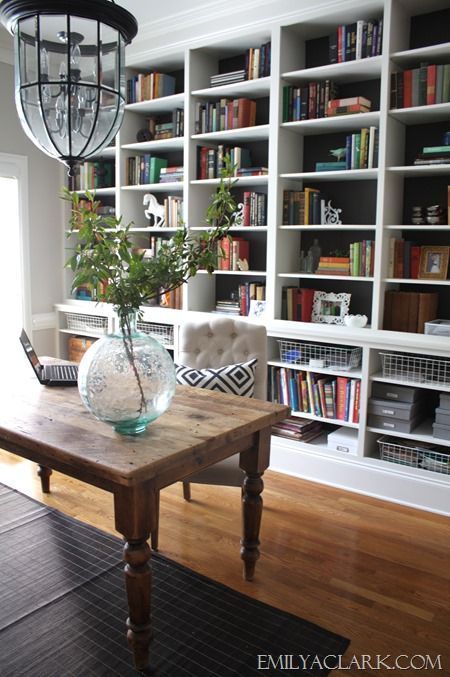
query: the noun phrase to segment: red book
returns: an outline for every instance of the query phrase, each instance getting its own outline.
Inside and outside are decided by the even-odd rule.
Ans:
[[[426,94],[426,104],[431,105],[436,103],[436,80],[437,68],[436,64],[427,66],[427,71]]]
[[[244,191],[243,196],[243,214],[242,225],[248,228],[251,224],[251,191]]]
[[[219,270],[230,270],[231,258],[231,245],[230,241],[228,237],[223,237],[220,241],[220,246],[223,251],[223,256],[219,258]]]
[[[403,95],[403,107],[412,107],[412,70],[405,70],[403,74],[403,82],[404,86]]]
[[[347,389],[348,377],[344,377],[338,376],[337,379],[336,407],[336,418],[339,420],[346,420],[346,407]]]
[[[301,289],[301,322],[310,322],[312,313],[313,302],[315,290],[311,289]]]
[[[352,422],[357,423],[359,423],[360,396],[361,381],[360,380],[356,380],[355,388],[354,409],[353,407],[352,418]]]
[[[412,279],[418,279],[420,262],[421,247],[416,245],[411,246],[410,259],[410,273]]]
[[[233,128],[238,128],[254,126],[256,119],[256,101],[251,100],[246,98],[240,98],[234,101],[237,102],[237,114],[236,125],[233,125]]]

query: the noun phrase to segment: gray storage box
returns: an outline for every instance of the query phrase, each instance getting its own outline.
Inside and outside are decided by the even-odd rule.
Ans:
[[[440,393],[440,400],[439,404],[440,408],[446,410],[450,411],[450,393]]]
[[[376,398],[402,402],[414,402],[421,397],[421,389],[389,383],[374,381],[372,384],[372,396]]]
[[[435,423],[442,425],[445,425],[450,426],[450,410],[440,408],[436,408],[435,413]]]
[[[446,425],[435,423],[432,424],[433,430],[433,436],[445,440],[450,440],[450,425]]]
[[[450,320],[444,319],[437,319],[424,323],[424,334],[431,334],[439,336],[450,336]]]
[[[389,400],[370,398],[368,406],[368,413],[386,417],[391,417],[402,420],[411,420],[420,416],[420,410],[422,407],[422,401],[410,402],[393,402]]]
[[[368,425],[377,428],[389,431],[402,432],[410,433],[419,424],[421,419],[417,418],[409,420],[401,420],[389,417],[384,417],[371,414],[368,417]]]

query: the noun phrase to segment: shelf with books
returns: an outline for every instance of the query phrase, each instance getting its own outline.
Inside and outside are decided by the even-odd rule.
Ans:
[[[120,145],[123,150],[134,150],[142,152],[149,151],[162,152],[176,150],[183,150],[184,144],[184,140],[181,136],[168,139],[163,139],[125,144]]]
[[[254,176],[250,176],[236,177],[236,185],[245,186],[249,186],[253,185],[258,186],[264,186],[268,184],[268,175],[256,175]],[[195,179],[190,181],[190,185],[206,186],[210,186],[219,185],[219,178],[214,178],[212,179]]]
[[[380,114],[378,110],[372,112],[351,114],[347,115],[302,120],[291,122],[285,122],[281,124],[281,128],[306,136],[320,134],[325,132],[330,133],[354,130],[364,126],[379,126]]]
[[[212,132],[197,133],[192,135],[191,138],[198,141],[237,142],[242,141],[267,141],[269,137],[269,124],[261,124],[253,126]]]
[[[185,94],[181,92],[175,94],[155,99],[132,103],[127,103],[125,107],[125,111],[132,113],[153,114],[170,112],[177,108],[183,108],[185,101]]]
[[[373,282],[374,278],[369,276],[364,276],[331,274],[327,274],[307,273],[299,272],[287,273],[281,272],[276,274],[280,278],[316,279],[333,280],[338,280],[345,279],[345,281],[356,282]]]
[[[337,180],[342,181],[346,181],[363,180],[363,181],[376,179],[378,175],[378,169],[354,169],[352,170],[313,172],[298,172],[284,173],[280,174],[280,178],[300,180],[308,180],[316,182],[321,181],[333,181]]]
[[[143,191],[158,192],[166,192],[183,191],[183,182],[177,182],[158,183],[148,184],[126,185],[120,187],[120,191],[127,191],[134,192],[138,191],[143,192]]]
[[[271,81],[270,75],[266,77],[229,84],[201,89],[193,90],[190,95],[200,98],[207,98],[219,96],[222,97],[239,97],[246,96],[259,98],[269,96],[270,93]]]
[[[315,80],[340,80],[351,83],[366,80],[380,79],[381,75],[382,56],[375,56],[369,58],[346,62],[330,64],[281,73],[281,78],[287,82],[293,83],[298,82],[305,82]]]

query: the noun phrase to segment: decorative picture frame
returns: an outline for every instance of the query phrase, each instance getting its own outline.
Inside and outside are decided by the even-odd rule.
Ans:
[[[447,279],[448,266],[449,260],[449,246],[422,246],[421,250],[418,279],[428,279],[443,280]]]
[[[321,291],[315,291],[313,301],[313,306],[311,318],[311,322],[333,324],[344,324],[344,317],[348,314],[350,303],[351,293],[329,293]]]
[[[250,302],[250,306],[249,310],[248,317],[258,320],[264,320],[266,317],[266,313],[267,309],[265,300],[256,300],[252,299]]]

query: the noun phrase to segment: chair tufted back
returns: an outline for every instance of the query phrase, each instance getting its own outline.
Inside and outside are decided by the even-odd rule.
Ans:
[[[237,320],[225,317],[219,317],[203,322],[187,322],[180,326],[179,333],[179,349],[176,362],[192,368],[216,368],[258,358],[255,374],[255,384],[254,397],[265,400],[267,396],[267,339],[265,327],[241,320]]]

